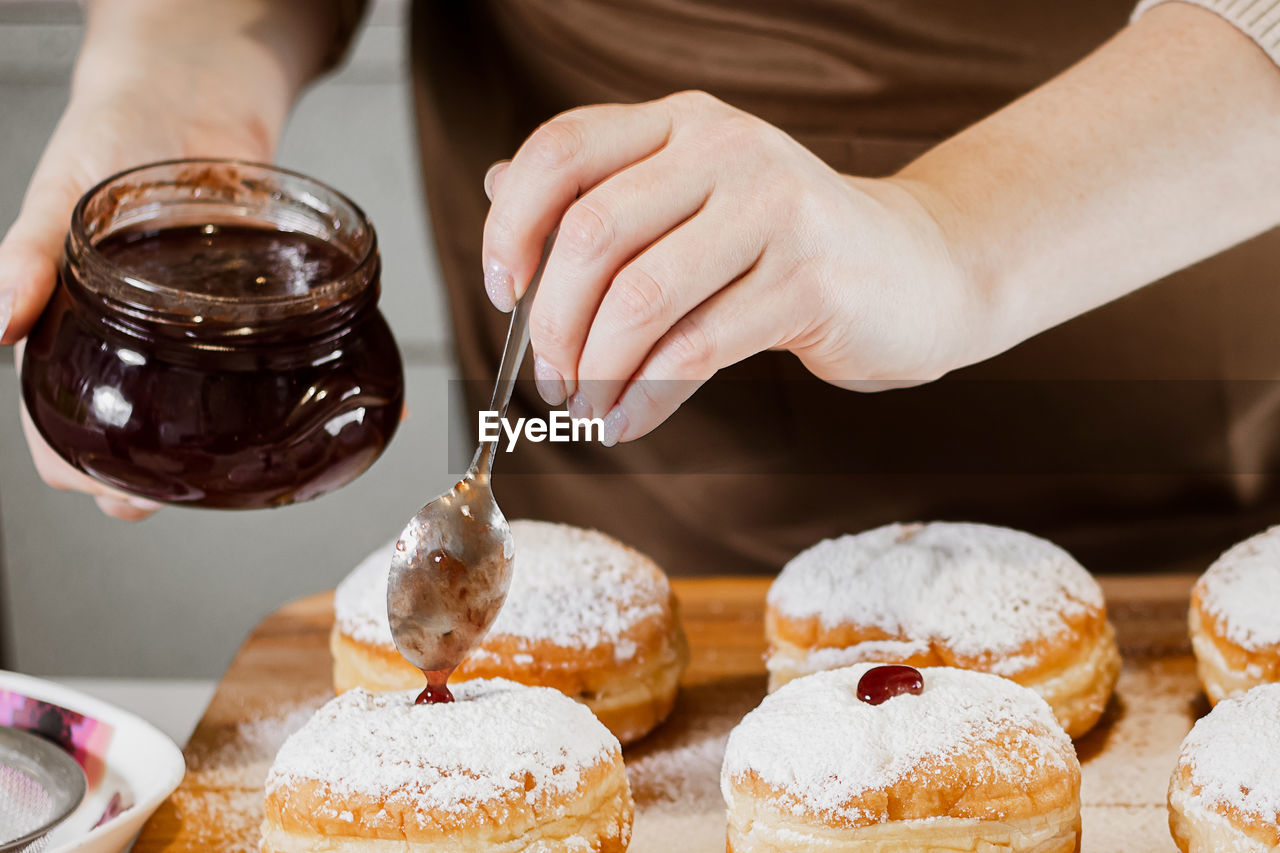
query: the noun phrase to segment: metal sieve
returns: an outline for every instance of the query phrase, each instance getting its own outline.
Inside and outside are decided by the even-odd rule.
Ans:
[[[44,847],[46,834],[70,815],[85,797],[87,779],[77,762],[60,747],[38,736],[14,728],[0,727],[0,853],[38,853]]]

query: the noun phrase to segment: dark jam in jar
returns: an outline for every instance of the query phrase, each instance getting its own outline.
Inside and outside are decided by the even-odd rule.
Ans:
[[[307,295],[313,282],[329,282],[352,273],[358,261],[337,247],[308,234],[238,224],[223,225],[207,224],[158,229],[129,229],[109,235],[95,246],[98,253],[130,276],[149,281],[162,281],[169,287],[231,299],[253,298],[263,293]]]
[[[58,287],[27,343],[22,372],[23,394],[34,423],[52,448],[79,470],[128,492],[159,501],[206,507],[259,508],[310,499],[351,481],[379,456],[400,422],[404,374],[395,341],[377,306],[380,267],[373,231],[358,208],[332,190],[293,173],[242,163],[184,161],[150,166],[114,177],[87,194],[75,211]]]

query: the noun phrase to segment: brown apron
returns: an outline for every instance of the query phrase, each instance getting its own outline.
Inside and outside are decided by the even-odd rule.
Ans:
[[[1275,232],[1032,339],[1007,353],[926,387],[869,396],[842,391],[815,380],[789,354],[765,353],[723,372],[654,434],[619,448],[529,442],[500,460],[496,491],[506,513],[598,527],[646,551],[677,575],[773,572],[794,553],[819,539],[895,520],[964,519],[1022,527],[1062,543],[1094,571],[1201,570],[1224,547],[1280,517],[1280,495],[1274,483],[1280,391],[1280,337],[1272,331],[1280,314],[1280,233]],[[1075,62],[1124,25],[1132,0],[1032,3],[1021,0],[629,0],[429,0],[412,6],[416,101],[426,191],[450,301],[457,354],[471,410],[486,405],[508,319],[488,305],[481,282],[482,176],[493,161],[510,156],[536,125],[561,111],[588,103],[645,101],[682,89],[701,88],[782,128],[842,172],[882,176]],[[529,382],[517,391],[513,415],[546,414]]]

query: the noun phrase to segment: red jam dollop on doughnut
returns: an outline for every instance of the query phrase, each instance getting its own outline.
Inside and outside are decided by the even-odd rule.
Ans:
[[[922,692],[924,685],[922,673],[912,667],[903,665],[886,665],[872,668],[863,675],[857,684],[857,695],[861,701],[874,706],[879,705],[891,698],[906,693],[919,696]]]

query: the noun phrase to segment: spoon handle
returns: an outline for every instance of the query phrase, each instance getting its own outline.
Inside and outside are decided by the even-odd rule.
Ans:
[[[513,310],[489,410],[497,411],[499,418],[504,417],[511,399],[518,374],[530,339],[529,322],[532,305],[558,230],[548,236],[540,261],[524,293]],[[471,465],[472,471],[486,478],[491,470],[494,456],[497,450],[498,438],[482,442]]]

